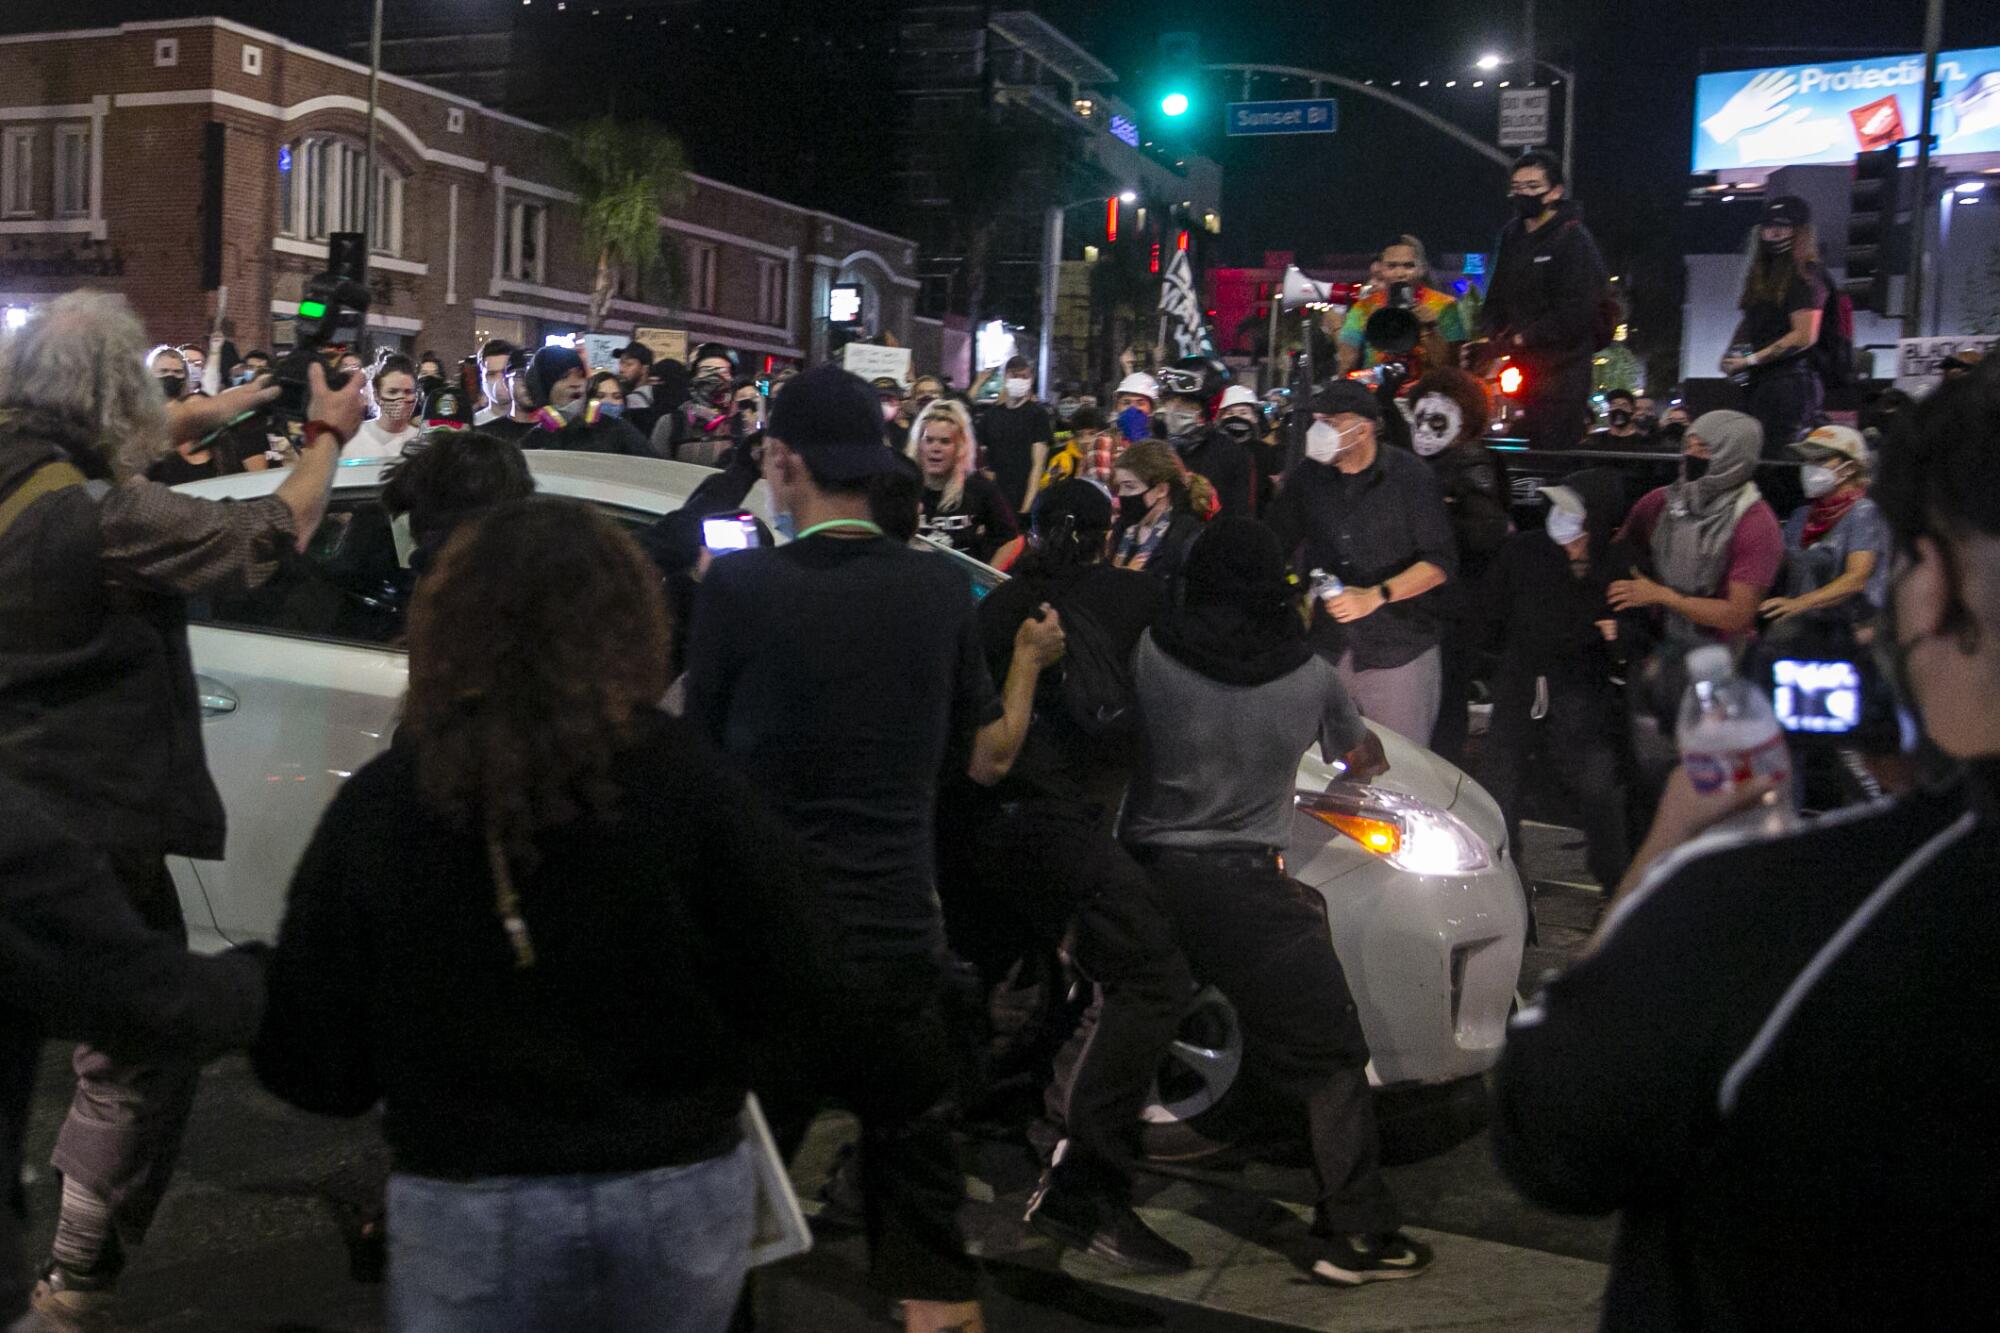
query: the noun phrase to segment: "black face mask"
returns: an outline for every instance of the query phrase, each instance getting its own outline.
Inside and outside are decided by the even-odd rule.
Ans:
[[[1670,422],[1661,428],[1661,436],[1666,440],[1677,444],[1684,436],[1687,427],[1685,422]]]
[[[1681,471],[1682,479],[1689,482],[1697,481],[1707,473],[1710,467],[1711,459],[1683,454],[1681,462]]]
[[[177,401],[184,395],[188,381],[185,375],[166,375],[156,377],[165,399],[171,401]]]
[[[1789,253],[1794,247],[1795,240],[1790,238],[1780,241],[1763,240],[1760,244],[1764,253],[1772,255],[1780,255]]]
[[[1631,418],[1633,425],[1641,432],[1652,432],[1657,426],[1657,418],[1654,414],[1638,413]]]
[[[694,401],[711,405],[720,406],[725,395],[728,382],[725,376],[704,376],[694,380],[689,388]]]
[[[1254,422],[1238,417],[1232,417],[1219,422],[1219,429],[1226,436],[1240,443],[1246,443],[1255,437],[1256,427]]]
[[[1632,423],[1634,419],[1632,412],[1622,409],[1613,409],[1608,414],[1609,424],[1614,428],[1622,428]]]
[[[1118,499],[1119,517],[1122,524],[1126,526],[1133,526],[1143,521],[1152,508],[1152,504],[1144,493],[1133,495],[1121,495]]]
[[[1524,220],[1531,220],[1540,216],[1547,206],[1547,197],[1546,193],[1539,195],[1514,194],[1509,197],[1516,214]]]

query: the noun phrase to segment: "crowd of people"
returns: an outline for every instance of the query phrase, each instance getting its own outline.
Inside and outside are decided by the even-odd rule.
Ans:
[[[1476,766],[1518,843],[1524,811],[1562,810],[1610,904],[1588,956],[1519,1014],[1496,1092],[1501,1161],[1531,1198],[1623,1217],[1606,1326],[1737,1328],[1890,1326],[1888,1294],[1923,1283],[1926,1308],[1976,1322],[1995,1171],[1968,1131],[1996,1089],[1975,1031],[1995,917],[1979,871],[2000,856],[1990,699],[2000,678],[2000,527],[1983,461],[2000,445],[2000,367],[1986,366],[1884,419],[1881,439],[1823,423],[1784,363],[1816,346],[1819,281],[1803,206],[1773,201],[1745,285],[1746,411],[1684,412],[1614,395],[1602,431],[1583,439],[1604,272],[1553,159],[1528,156],[1478,327],[1429,287],[1414,237],[1382,248],[1380,301],[1339,329],[1342,368],[1281,416],[1202,356],[1044,402],[1022,358],[961,396],[940,378],[865,382],[830,364],[766,379],[718,343],[666,364],[637,342],[599,369],[570,347],[485,344],[454,373],[435,355],[312,362],[302,420],[282,430],[266,355],[147,344],[120,298],[65,295],[0,344],[0,948],[0,1180],[15,1181],[39,1041],[75,1039],[75,1094],[52,1157],[63,1187],[52,1250],[29,1281],[15,1196],[0,1201],[0,1318],[77,1331],[115,1319],[119,1275],[168,1187],[203,1059],[244,1047],[268,1090],[311,1112],[383,1116],[389,1321],[394,1329],[751,1329],[755,1170],[741,1112],[754,1091],[786,1156],[828,1101],[858,1116],[854,1179],[875,1285],[912,1333],[981,1330],[979,1262],[965,1249],[953,1128],[980,1088],[984,987],[1030,949],[1062,958],[1090,995],[1046,1100],[1051,1146],[1025,1221],[1043,1235],[1145,1273],[1192,1266],[1133,1206],[1139,1111],[1197,980],[1222,986],[1239,1013],[1250,1071],[1293,1109],[1316,1179],[1311,1274],[1337,1287],[1418,1276],[1432,1265],[1383,1179],[1364,1034],[1318,898],[1285,870],[1298,757],[1312,745],[1358,783],[1385,771],[1379,727]],[[409,693],[393,746],[345,783],[297,868],[278,944],[190,958],[167,856],[221,856],[224,814],[205,764],[186,626],[188,597],[261,584],[312,540],[340,458],[391,458],[381,502],[410,525]],[[1699,796],[1675,765],[1670,728],[1690,647],[1721,643],[1740,653],[1878,654],[1929,753],[1899,776],[1907,795],[1767,841],[1688,842],[1765,790]],[[633,537],[583,504],[536,495],[525,449],[669,458],[716,468],[684,507]],[[1518,523],[1482,378],[1457,364],[1473,334],[1531,365],[1530,444],[1582,450]],[[779,542],[711,550],[702,521],[736,515],[761,479]],[[287,473],[262,499],[209,501],[173,484],[262,467]],[[1369,375],[1387,361],[1381,310],[1412,310],[1421,376]],[[1613,456],[1641,441],[1677,460],[1672,482],[1637,495]],[[940,545],[1011,575],[981,600]],[[1799,504],[1765,480],[1779,433]],[[1491,718],[1476,747],[1468,724],[1483,681]]]

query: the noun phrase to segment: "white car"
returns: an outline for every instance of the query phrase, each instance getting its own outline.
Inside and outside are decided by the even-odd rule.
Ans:
[[[377,502],[384,464],[357,460],[339,467],[328,520],[306,554],[266,587],[238,597],[199,599],[192,605],[190,634],[209,762],[228,812],[227,860],[171,862],[191,935],[198,948],[275,938],[293,869],[338,784],[388,746],[406,687],[396,544]],[[1505,846],[1505,824],[1493,799],[1464,773],[1396,734],[1377,727],[1391,769],[1368,786],[1348,782],[1310,753],[1300,765],[1298,807],[1288,860],[1291,873],[1325,897],[1333,937],[1373,1053],[1370,1075],[1382,1087],[1459,1084],[1481,1074],[1498,1059],[1527,929],[1525,898]],[[527,456],[540,492],[585,500],[635,528],[679,507],[711,469],[668,461],[533,450]],[[1224,996],[1205,991],[1166,1067],[1148,1117],[1158,1129],[1195,1125],[1235,1087],[1242,1064],[1241,1038]],[[213,498],[267,495],[282,475],[266,471],[190,483],[182,490]],[[981,592],[1004,576],[956,556]]]

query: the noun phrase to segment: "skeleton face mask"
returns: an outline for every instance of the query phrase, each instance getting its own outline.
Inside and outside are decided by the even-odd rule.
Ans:
[[[1434,456],[1459,439],[1464,423],[1463,412],[1457,401],[1440,393],[1425,396],[1416,405],[1412,420],[1412,444],[1417,454],[1427,457]]]

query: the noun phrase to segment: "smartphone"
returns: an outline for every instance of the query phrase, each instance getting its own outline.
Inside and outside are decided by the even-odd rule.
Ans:
[[[756,518],[747,514],[705,518],[703,524],[703,544],[712,552],[718,554],[749,549],[762,544]]]
[[[1863,708],[1863,679],[1859,666],[1852,660],[1777,659],[1772,665],[1772,706],[1781,727],[1788,732],[1839,735],[1852,733],[1861,725]]]

